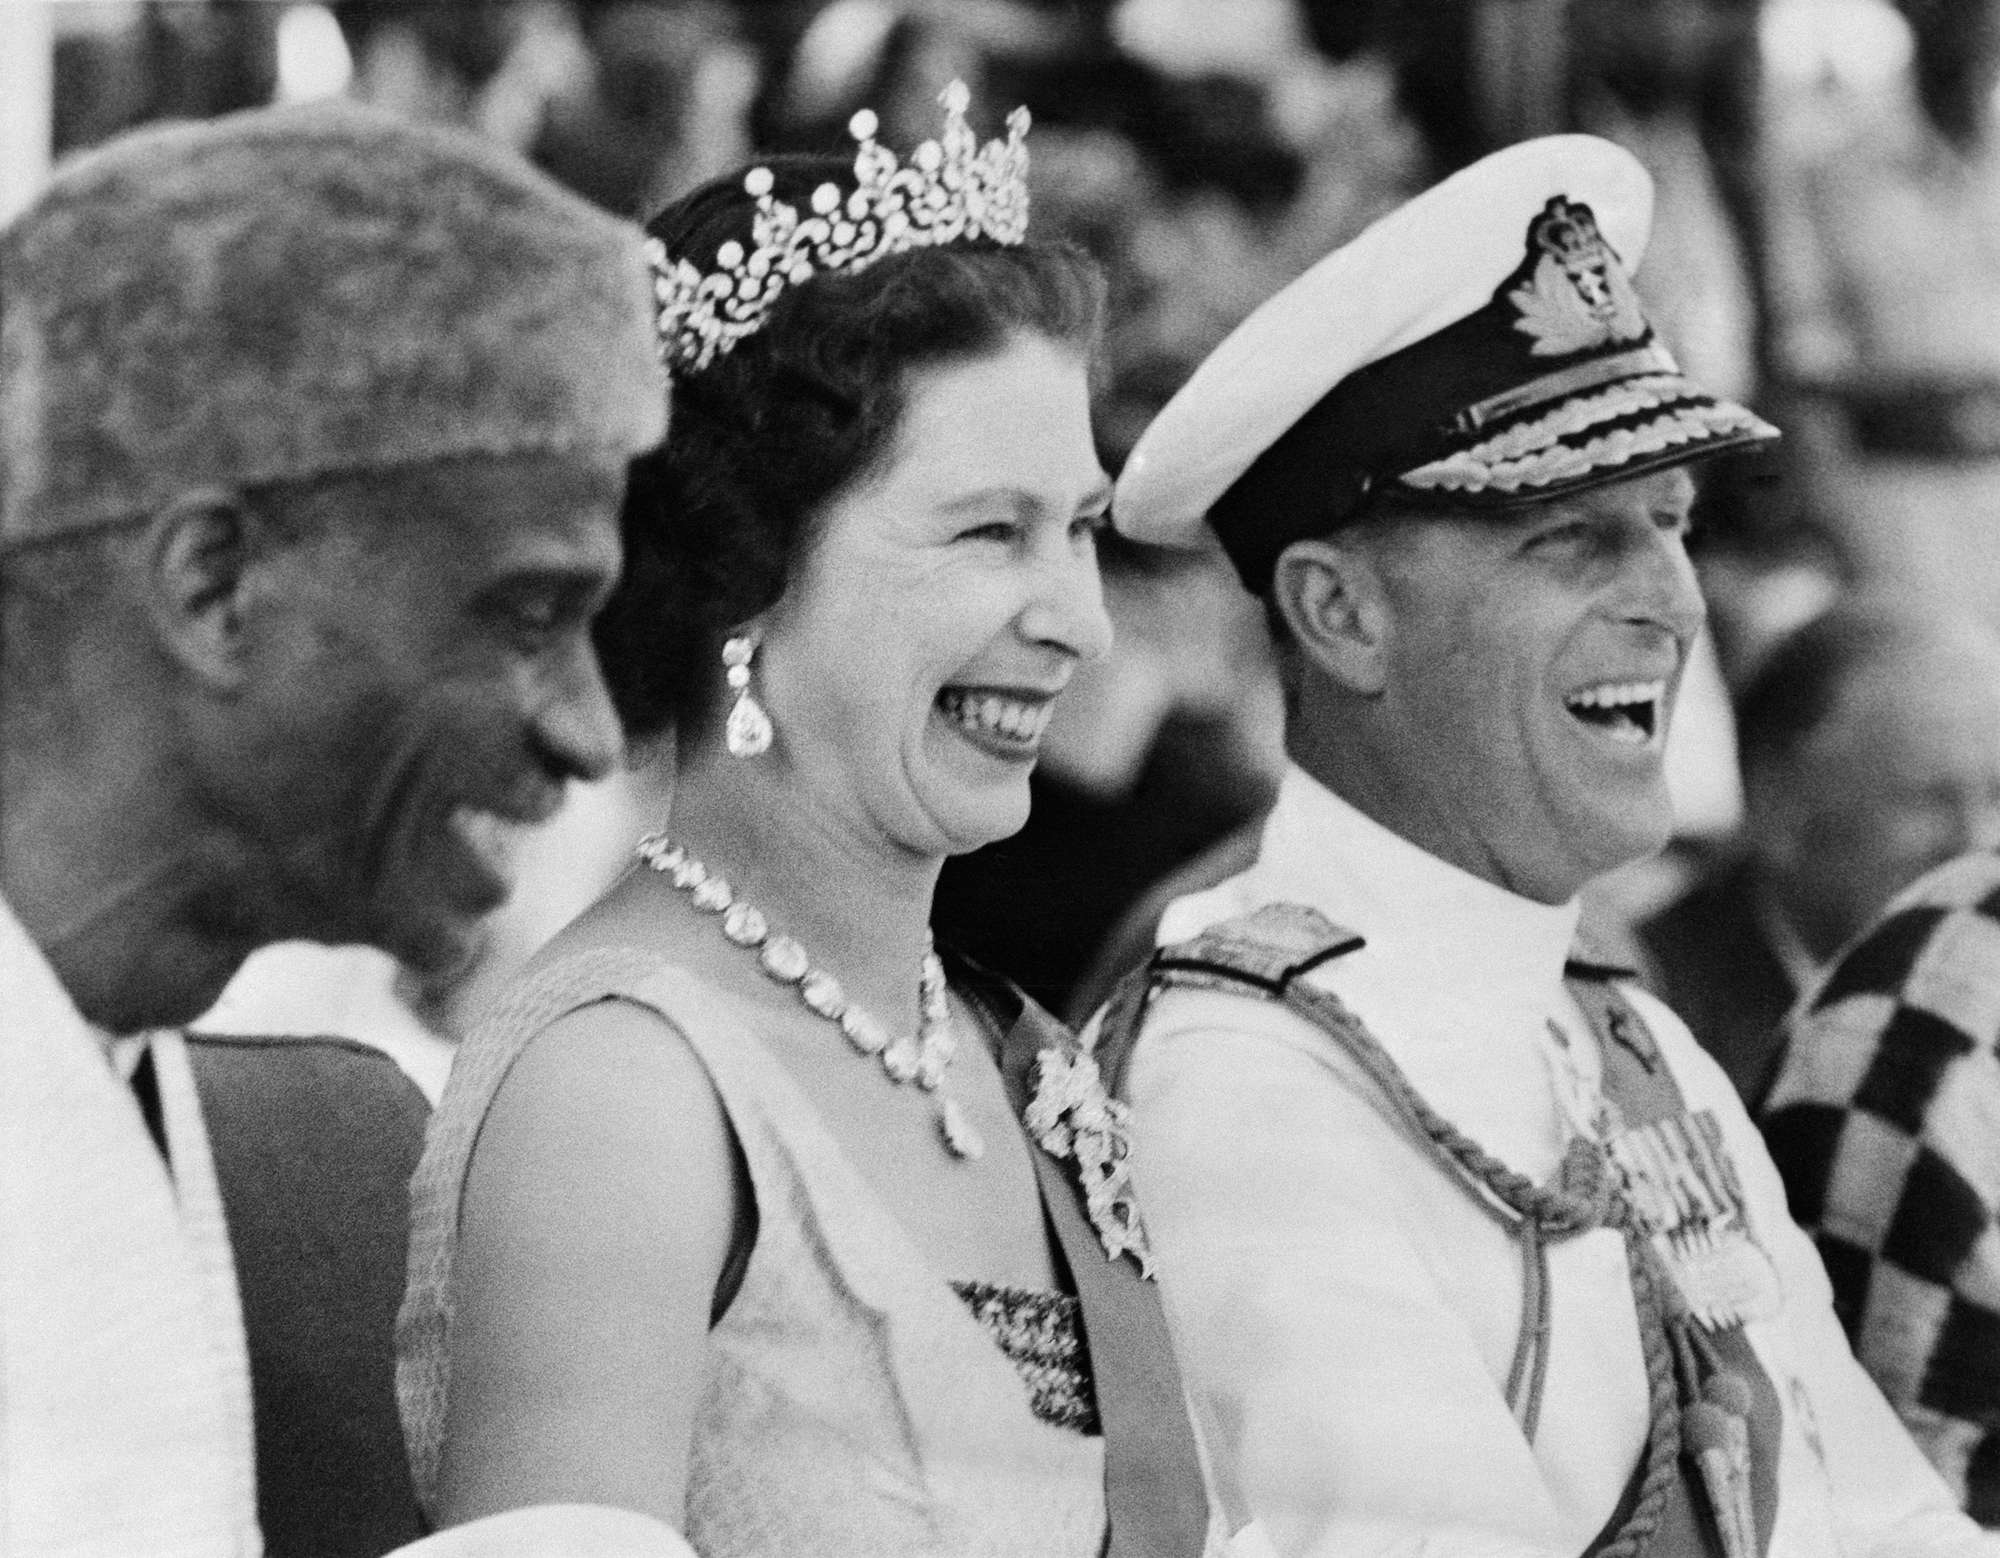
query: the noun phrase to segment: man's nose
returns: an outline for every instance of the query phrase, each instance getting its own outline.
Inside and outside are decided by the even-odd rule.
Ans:
[[[622,759],[624,748],[623,733],[596,657],[587,636],[580,635],[553,671],[533,719],[534,740],[555,777],[594,780],[607,776]]]
[[[1647,541],[1628,554],[1622,610],[1629,619],[1657,624],[1684,644],[1692,641],[1706,620],[1706,604],[1682,533],[1657,527],[1650,531]]]

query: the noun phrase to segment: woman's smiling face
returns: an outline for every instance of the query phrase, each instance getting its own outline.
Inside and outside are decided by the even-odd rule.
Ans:
[[[929,857],[969,850],[1016,832],[1028,817],[1028,784],[1050,708],[1079,661],[1104,654],[1111,639],[1097,572],[1095,540],[1111,494],[1091,441],[1086,363],[1076,347],[1021,333],[991,354],[911,371],[898,430],[884,459],[824,506],[790,590],[760,621],[755,693],[770,711],[779,735],[771,754],[811,799],[900,849]]]

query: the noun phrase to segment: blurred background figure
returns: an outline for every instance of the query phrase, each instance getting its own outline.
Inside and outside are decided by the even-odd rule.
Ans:
[[[634,218],[708,178],[745,160],[750,153],[749,116],[761,84],[760,64],[728,6],[701,2],[662,4],[652,0],[614,0],[587,13],[582,37],[589,63],[549,99],[539,132],[527,147],[532,157],[565,183],[614,212]]]
[[[1768,1091],[1781,1046],[1778,1026],[1796,999],[1896,893],[1928,869],[1967,850],[2000,843],[2000,636],[1979,619],[1907,596],[1870,593],[1846,598],[1771,649],[1737,703],[1736,724],[1747,808],[1739,846],[1719,853],[1680,897],[1637,927],[1650,985],[1664,996],[1723,1067],[1753,1111]]]
[[[450,5],[428,0],[340,0],[334,8],[353,60],[349,96],[413,117],[478,130],[524,152],[533,144],[556,97],[576,92],[593,67],[572,8],[558,0],[455,0]]]
[[[1773,367],[1801,490],[1826,515],[1858,575],[1905,583],[1938,600],[1957,600],[2000,623],[2000,145],[1996,145],[1994,91],[2000,79],[2000,9],[1985,0],[1768,0],[1762,17],[1769,77],[1765,194]]]
[[[1577,126],[1615,140],[1636,154],[1656,183],[1654,230],[1637,286],[1657,327],[1671,341],[1684,368],[1728,396],[1753,394],[1758,379],[1758,281],[1752,262],[1753,233],[1745,212],[1755,206],[1743,163],[1752,140],[1749,121],[1754,92],[1756,6],[1737,0],[1571,0],[1572,93]]]

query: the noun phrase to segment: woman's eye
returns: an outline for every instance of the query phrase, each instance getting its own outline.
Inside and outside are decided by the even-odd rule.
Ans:
[[[1012,541],[1021,529],[1016,522],[1005,520],[994,520],[970,527],[960,533],[959,540],[988,540],[1006,542]]]
[[[1087,537],[1094,541],[1110,528],[1111,518],[1108,511],[1100,511],[1095,513],[1078,516],[1072,523],[1071,532],[1074,537]]]

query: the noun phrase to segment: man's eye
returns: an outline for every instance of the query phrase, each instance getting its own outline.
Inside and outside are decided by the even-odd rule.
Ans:
[[[1108,510],[1085,515],[1080,515],[1072,522],[1071,531],[1072,535],[1079,538],[1087,537],[1094,541],[1101,536],[1110,528],[1111,518]]]
[[[993,520],[970,527],[959,533],[958,539],[1009,542],[1015,538],[1020,528],[1016,522],[1005,520]]]
[[[562,602],[550,595],[508,595],[493,603],[491,618],[500,629],[525,644],[538,645],[561,631],[566,624],[568,615]]]
[[[1555,526],[1537,533],[1528,541],[1531,548],[1541,549],[1558,548],[1576,545],[1588,539],[1590,531],[1588,526],[1581,523],[1570,523]]]

